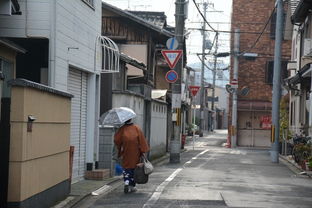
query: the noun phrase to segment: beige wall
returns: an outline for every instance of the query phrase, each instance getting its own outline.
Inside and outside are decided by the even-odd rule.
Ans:
[[[69,162],[70,122],[71,102],[69,98],[27,87],[28,88],[12,86],[11,114],[11,140],[10,149],[8,202],[17,202],[22,201],[51,187],[69,178]],[[33,123],[32,132],[27,132],[28,115],[33,115],[36,119]]]
[[[122,44],[119,46],[120,51],[129,56],[136,59],[140,62],[142,62],[145,64],[147,64],[147,49],[148,49],[146,44],[138,45],[134,44],[130,44],[126,45]],[[143,72],[142,70],[127,64],[128,72],[128,76],[143,76]]]

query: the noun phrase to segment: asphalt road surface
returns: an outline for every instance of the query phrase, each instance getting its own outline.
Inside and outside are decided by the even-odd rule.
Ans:
[[[193,149],[193,142],[190,141],[186,146],[187,151],[181,154],[181,164],[170,164],[166,161],[156,166],[147,184],[137,186],[138,190],[136,193],[124,194],[122,181],[114,185],[116,187],[113,191],[96,196],[90,196],[77,205],[76,208],[161,208],[204,208],[211,207],[215,208],[228,207],[243,207],[286,208],[290,207],[307,208],[312,208],[312,179],[297,175],[282,163],[277,164],[271,163],[268,150],[256,150],[240,148],[234,149],[229,149],[221,146],[226,140],[227,131],[219,131],[202,138],[197,138]]]

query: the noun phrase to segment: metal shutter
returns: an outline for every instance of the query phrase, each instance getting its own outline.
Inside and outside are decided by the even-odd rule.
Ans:
[[[73,182],[79,181],[83,178],[85,170],[86,146],[86,131],[87,109],[87,74],[78,70],[70,69],[68,79],[68,91],[75,96],[72,98],[71,113],[71,135],[70,142],[72,146],[75,146],[73,162],[72,181]]]

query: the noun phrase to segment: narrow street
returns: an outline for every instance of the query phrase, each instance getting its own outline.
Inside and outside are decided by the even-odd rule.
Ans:
[[[197,138],[194,151],[191,140],[186,146],[186,151],[181,154],[181,164],[170,164],[166,161],[156,166],[155,172],[151,175],[148,184],[138,185],[138,189],[137,193],[123,194],[123,186],[120,181],[117,188],[110,193],[97,196],[90,196],[76,206],[76,208],[92,207],[97,208],[103,207],[107,208],[144,207],[165,207],[169,208],[180,207],[264,207],[298,207],[302,208],[307,207],[311,207],[312,201],[312,180],[306,177],[297,175],[282,163],[276,164],[271,163],[268,150],[253,150],[240,148],[235,150],[222,147],[222,143],[226,141],[227,132],[223,130],[219,130],[202,138]]]

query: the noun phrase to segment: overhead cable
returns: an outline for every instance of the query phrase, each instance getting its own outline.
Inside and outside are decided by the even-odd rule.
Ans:
[[[247,52],[248,51],[252,50],[256,45],[257,44],[264,33],[266,29],[266,28],[271,20],[274,14],[276,7],[277,6],[275,6],[271,13],[269,18],[267,19],[266,23],[261,32],[255,41],[252,45],[252,46],[242,52],[240,52],[240,54],[237,55],[240,56]]]
[[[213,31],[213,32],[217,32],[217,30],[216,30],[211,26],[202,13],[199,8],[195,0],[193,0],[193,2],[197,9],[199,13],[206,23]]]

